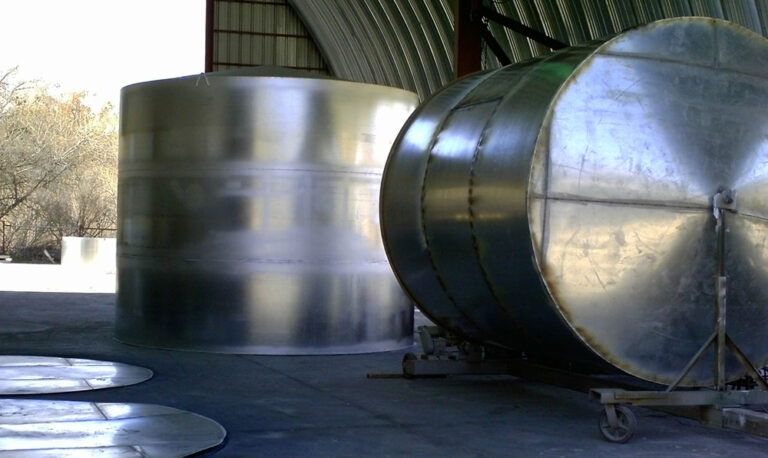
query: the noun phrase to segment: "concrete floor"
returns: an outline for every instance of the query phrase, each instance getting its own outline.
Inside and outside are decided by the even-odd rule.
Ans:
[[[695,422],[648,410],[636,409],[639,423],[634,439],[623,445],[607,443],[599,435],[596,424],[600,406],[589,401],[584,394],[507,376],[481,376],[410,380],[398,378],[368,379],[366,373],[399,373],[402,351],[366,355],[297,357],[223,355],[164,351],[123,345],[112,339],[115,294],[45,293],[0,291],[0,354],[48,355],[110,360],[144,366],[156,371],[153,379],[139,385],[98,391],[43,396],[47,399],[155,403],[196,412],[218,421],[228,430],[228,439],[222,446],[202,455],[221,457],[351,457],[372,456],[465,457],[559,457],[602,456],[643,457],[768,456],[768,440],[736,432],[704,428]]]

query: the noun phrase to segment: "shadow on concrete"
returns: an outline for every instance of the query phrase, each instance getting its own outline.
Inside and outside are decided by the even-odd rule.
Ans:
[[[270,456],[291,457],[430,456],[450,457],[457,456],[611,456],[634,457],[663,456],[764,456],[768,441],[741,433],[708,429],[692,421],[638,408],[639,425],[634,438],[627,445],[605,443],[598,432],[597,421],[601,406],[591,403],[584,394],[507,376],[480,376],[409,380],[400,378],[367,379],[366,373],[398,373],[403,352],[333,356],[268,356],[209,354],[160,350],[124,345],[113,340],[114,294],[34,293],[0,291],[0,354],[41,355],[109,360],[147,367],[155,372],[153,379],[138,385],[97,391],[41,396],[48,399],[161,404],[198,413],[220,422],[228,431],[227,443],[203,456],[240,457]]]

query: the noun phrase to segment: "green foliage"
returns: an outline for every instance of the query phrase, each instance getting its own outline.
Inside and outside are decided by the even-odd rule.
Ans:
[[[117,160],[117,118],[110,105],[97,112],[84,103],[85,92],[63,96],[57,95],[39,82],[14,82],[15,69],[0,75],[0,219],[5,225],[5,251],[13,255],[22,253],[31,246],[60,246],[62,236],[113,236],[116,223]]]

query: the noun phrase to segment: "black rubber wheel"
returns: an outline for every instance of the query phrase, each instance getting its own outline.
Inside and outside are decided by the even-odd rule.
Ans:
[[[609,424],[607,411],[611,407],[606,407],[601,413],[599,420],[599,429],[601,434],[607,441],[617,443],[626,443],[632,436],[636,427],[637,423],[636,417],[629,407],[622,405],[615,405],[615,409],[617,420],[617,426],[613,427]]]
[[[406,361],[412,360],[416,360],[417,356],[413,353],[412,352],[408,352],[403,356],[402,365],[403,376],[406,378],[413,378],[415,377],[407,372],[405,367]]]

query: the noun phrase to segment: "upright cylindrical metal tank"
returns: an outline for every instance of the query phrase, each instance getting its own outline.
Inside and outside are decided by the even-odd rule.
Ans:
[[[118,280],[116,338],[127,343],[173,349],[262,354],[324,354],[381,351],[405,347],[412,343],[413,307],[400,288],[388,264],[379,233],[378,202],[381,173],[395,136],[417,104],[417,95],[399,89],[327,79],[291,76],[246,76],[236,73],[207,74],[135,84],[122,89],[121,99],[119,178]]]
[[[705,18],[676,18],[633,28],[605,41],[572,47],[535,60],[469,76],[452,83],[421,106],[405,126],[385,168],[381,201],[382,232],[390,262],[402,284],[423,311],[442,326],[469,339],[524,351],[533,357],[559,362],[605,365],[654,382],[670,384],[713,333],[717,245],[712,196],[723,190],[735,195],[735,207],[727,210],[724,265],[727,278],[727,329],[730,337],[757,365],[768,362],[768,86],[768,42],[762,36],[724,21]],[[712,348],[681,385],[709,385],[714,377]],[[741,366],[731,355],[726,362],[728,379],[740,377]]]

